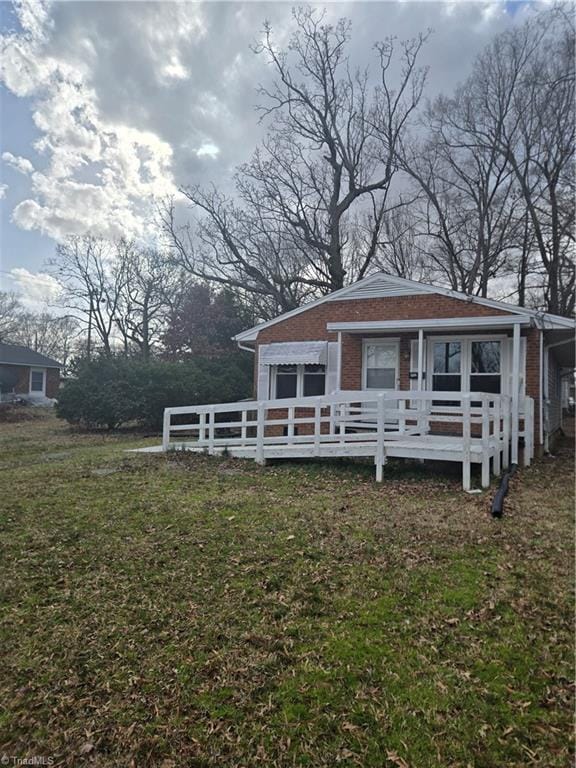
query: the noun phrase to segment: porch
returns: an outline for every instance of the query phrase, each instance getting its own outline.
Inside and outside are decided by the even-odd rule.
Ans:
[[[514,426],[514,403],[511,396],[478,392],[404,391],[382,391],[342,391],[320,396],[168,408],[164,412],[163,445],[146,451],[188,450],[213,454],[226,452],[233,456],[252,459],[263,465],[267,459],[325,457],[365,457],[374,459],[377,481],[382,481],[385,464],[390,457],[457,462],[462,463],[463,490],[471,490],[471,464],[481,464],[481,483],[483,488],[489,487],[491,476],[500,474],[518,454],[518,442],[521,437],[524,444],[524,464],[529,465],[534,452],[534,401],[528,397],[521,398],[518,417]]]

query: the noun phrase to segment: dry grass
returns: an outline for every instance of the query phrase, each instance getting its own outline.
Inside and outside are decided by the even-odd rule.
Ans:
[[[1,678],[0,753],[21,757],[52,756],[56,765],[233,767],[270,766],[369,766],[426,767],[565,766],[571,763],[573,574],[573,465],[568,451],[517,474],[501,521],[488,517],[489,497],[462,494],[458,477],[407,467],[388,467],[384,484],[375,485],[371,466],[327,464],[281,464],[261,469],[250,463],[180,454],[156,457],[123,453],[125,448],[146,442],[127,435],[82,435],[49,418],[2,426],[0,433]]]

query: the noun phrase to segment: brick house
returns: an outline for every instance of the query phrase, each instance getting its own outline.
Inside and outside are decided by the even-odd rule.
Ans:
[[[20,397],[35,403],[46,403],[57,397],[60,384],[60,372],[62,365],[55,360],[32,350],[24,346],[0,343],[0,401],[11,400],[15,397]]]
[[[421,390],[496,393],[531,397],[534,402],[534,436],[537,450],[546,447],[550,438],[561,426],[562,413],[561,402],[562,378],[574,370],[574,321],[544,313],[380,273],[376,273],[352,285],[238,334],[235,339],[241,347],[255,352],[255,397],[259,400],[315,395],[342,390]]]
[[[575,324],[573,320],[376,272],[355,284],[246,330],[234,337],[240,348],[254,352],[254,401],[165,408],[162,446],[146,450],[182,449],[215,453],[224,451],[264,464],[268,459],[319,457],[373,457],[377,481],[381,480],[388,457],[461,462],[463,489],[472,489],[472,465],[481,466],[481,487],[488,488],[491,476],[522,460],[528,466],[535,452],[545,451],[562,424],[562,382],[573,375]]]

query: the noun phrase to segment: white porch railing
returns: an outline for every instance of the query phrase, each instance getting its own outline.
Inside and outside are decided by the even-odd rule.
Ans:
[[[463,465],[463,486],[470,489],[470,463],[482,463],[482,486],[487,487],[490,481],[490,459],[495,475],[509,465],[512,434],[512,402],[510,396],[481,393],[390,391],[342,391],[325,396],[261,401],[245,401],[222,404],[166,408],[164,413],[163,450],[178,448],[214,453],[226,451],[264,464],[267,458],[329,456],[374,456],[377,480],[381,480],[387,456],[396,456],[461,461]],[[524,438],[524,463],[529,464],[533,454],[533,400],[523,398],[518,434]]]

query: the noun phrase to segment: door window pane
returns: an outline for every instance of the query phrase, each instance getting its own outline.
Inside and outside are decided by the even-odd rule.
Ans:
[[[325,394],[325,366],[308,364],[304,366],[303,394],[305,397],[310,396],[317,396]]]
[[[397,355],[397,349],[396,345],[386,344],[369,344],[366,348],[366,387],[369,389],[394,389],[396,385]]]
[[[31,371],[31,391],[36,392],[42,392],[44,388],[44,373],[41,371]]]
[[[471,384],[470,389],[474,392],[479,392],[499,394],[501,391],[501,379],[500,375],[478,375],[472,374],[470,378]]]
[[[488,374],[500,373],[500,341],[481,341],[479,342],[472,342],[471,349],[471,373]]]
[[[297,397],[297,365],[281,365],[277,366],[276,377],[276,398],[279,399]]]
[[[391,369],[376,369],[378,368],[370,369],[367,370],[367,377],[366,384],[368,389],[394,389],[395,385],[395,368]]]
[[[433,391],[461,392],[461,376],[454,374],[434,374],[433,379]]]
[[[436,342],[434,345],[434,373],[443,374],[449,374],[460,373],[461,367],[461,342]]]

